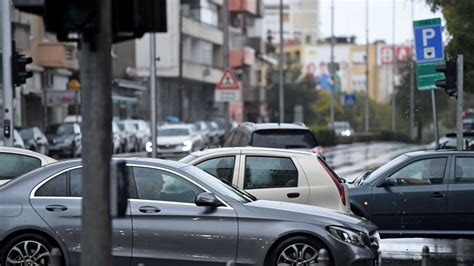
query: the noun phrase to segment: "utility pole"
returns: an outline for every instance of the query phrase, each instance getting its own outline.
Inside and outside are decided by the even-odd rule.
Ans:
[[[156,39],[155,33],[150,33],[150,82],[151,104],[151,127],[152,149],[152,158],[156,158],[157,154],[157,120],[156,111],[157,107],[156,98]]]
[[[97,15],[97,32],[81,34],[81,42],[80,63],[81,67],[82,97],[82,147],[83,163],[82,176],[83,198],[82,202],[81,261],[81,266],[112,266],[112,237],[110,209],[110,164],[112,148],[111,129],[112,125],[111,70],[111,60],[110,55],[112,38],[111,9],[112,11],[111,0],[97,1],[98,10]]]
[[[463,103],[463,68],[463,56],[462,54],[457,56],[457,104],[456,115],[457,121],[456,120],[457,133],[457,149],[458,151],[463,150],[463,125],[462,121]]]
[[[396,131],[396,89],[395,78],[397,63],[396,46],[395,41],[396,43],[395,36],[395,28],[396,0],[393,0],[393,4],[392,31],[392,38],[393,42],[392,49],[392,131]]]
[[[4,138],[4,145],[12,147],[13,145],[13,133],[14,129],[13,114],[13,95],[12,74],[11,69],[12,55],[11,20],[10,15],[11,9],[9,0],[3,0],[1,8],[2,20],[2,48],[3,80],[3,95],[4,131],[3,133],[9,132],[9,136],[5,135]]]
[[[280,52],[279,57],[279,113],[280,123],[284,123],[284,71],[283,67],[284,63],[284,50],[283,29],[284,31],[283,24],[283,0],[280,0],[280,26],[280,41],[279,48]]]
[[[223,18],[223,60],[224,70],[228,69],[229,67],[229,15],[228,0],[223,0],[222,16]],[[227,102],[224,102],[224,111],[225,125],[224,123],[225,130],[225,134],[224,136],[226,137],[230,131],[230,125],[229,106],[229,102],[225,101]]]
[[[330,127],[334,129],[334,98],[335,82],[334,51],[335,46],[334,25],[334,0],[331,0],[331,44],[330,57],[331,65],[329,69],[330,71],[330,75],[332,82],[331,87],[330,85],[331,90],[330,95]]]
[[[410,62],[410,127],[409,125],[410,131],[409,133],[412,140],[415,138],[414,126],[415,114],[414,109],[415,87],[415,69],[414,48],[414,39],[412,39],[411,51]],[[411,0],[411,20],[413,24],[414,18],[414,2],[415,1]]]
[[[369,132],[369,7],[368,0],[366,0],[366,63],[366,89],[365,110],[365,132]]]

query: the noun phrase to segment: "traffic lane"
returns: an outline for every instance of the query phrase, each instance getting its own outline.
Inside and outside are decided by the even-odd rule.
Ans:
[[[380,250],[382,254],[384,265],[420,265],[420,261],[422,258],[422,250],[424,246],[428,246],[430,251],[430,257],[433,265],[473,265],[474,261],[474,239],[461,238],[457,239],[420,238],[388,238],[380,240]],[[417,262],[417,264],[412,263]]]

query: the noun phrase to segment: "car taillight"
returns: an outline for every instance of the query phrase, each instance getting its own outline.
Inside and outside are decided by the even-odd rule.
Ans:
[[[338,190],[340,198],[344,206],[345,204],[346,206],[346,198],[344,186],[339,179],[335,174],[329,167],[322,159],[318,157],[318,159],[320,163],[331,178],[335,184]]]

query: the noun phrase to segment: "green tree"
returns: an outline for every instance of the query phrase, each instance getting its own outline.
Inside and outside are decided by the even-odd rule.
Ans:
[[[447,25],[447,30],[450,36],[449,42],[446,48],[446,52],[450,58],[455,58],[457,54],[464,54],[464,87],[466,91],[474,92],[474,49],[471,48],[474,47],[474,1],[470,0],[425,0],[431,7],[433,11],[439,10],[441,9]]]
[[[303,108],[303,112],[304,122],[310,124],[315,122],[316,118],[316,114],[311,105],[318,100],[318,95],[314,88],[314,84],[313,84],[302,76],[301,67],[297,65],[287,65],[285,72],[284,85],[284,101],[285,109],[284,107],[285,115],[284,113],[285,122],[294,122],[294,107],[300,104]],[[279,122],[279,73],[277,68],[272,71],[269,74],[268,80],[270,81],[267,88],[267,98],[270,120],[273,122]]]

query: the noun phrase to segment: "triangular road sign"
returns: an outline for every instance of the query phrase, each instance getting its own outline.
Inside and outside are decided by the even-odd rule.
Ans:
[[[218,84],[216,85],[216,89],[221,90],[240,90],[237,79],[233,73],[232,72],[230,68],[227,68],[224,73]]]

